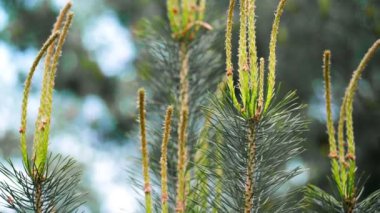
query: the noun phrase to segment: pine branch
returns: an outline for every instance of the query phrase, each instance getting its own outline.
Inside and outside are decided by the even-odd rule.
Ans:
[[[49,55],[50,53],[49,51],[47,57],[52,57],[45,60],[52,60],[52,64],[50,67],[50,63],[47,63],[44,71],[44,75],[42,88],[40,102],[40,106],[38,116],[36,122],[35,134],[34,135],[33,158],[38,166],[39,172],[42,172],[44,169],[44,165],[46,160],[48,149],[49,138],[50,128],[50,124],[52,109],[53,88],[54,88],[55,77],[58,65],[58,61],[61,55],[62,48],[66,38],[73,19],[73,13],[67,13],[71,6],[70,1],[65,8],[61,12],[57,21],[58,28],[63,18],[60,16],[65,16],[66,20],[64,25],[61,30],[60,36],[56,45],[55,46],[55,51],[53,55]]]
[[[73,13],[69,11],[71,7],[70,1],[61,11],[54,26],[52,34],[42,47],[33,63],[26,80],[23,96],[20,134],[21,153],[24,167],[22,171],[17,171],[10,159],[8,162],[10,166],[0,165],[0,171],[7,179],[0,183],[0,195],[6,202],[7,207],[18,212],[28,212],[32,211],[38,213],[49,212],[74,212],[83,202],[83,194],[78,194],[77,189],[80,178],[80,173],[73,159],[58,156],[48,156],[48,150],[53,91],[58,62],[62,52],[62,48],[66,38],[73,19]],[[38,117],[36,121],[33,148],[33,154],[32,158],[29,157],[26,136],[28,98],[32,79],[37,66],[42,57],[46,53],[45,67],[44,71]]]
[[[215,28],[211,31],[205,32],[201,30],[207,26],[196,29],[197,24],[204,24],[204,22],[194,22],[189,32],[186,28],[183,29],[189,37],[182,37],[188,39],[186,42],[175,37],[173,29],[167,29],[160,23],[148,23],[148,29],[144,35],[144,49],[148,50],[144,54],[144,64],[140,63],[140,70],[145,71],[139,73],[145,76],[149,76],[149,87],[153,92],[153,104],[146,106],[152,115],[161,110],[163,105],[173,105],[172,128],[178,131],[172,131],[170,137],[176,139],[173,143],[169,143],[167,147],[167,156],[169,156],[167,163],[167,173],[168,193],[176,195],[178,171],[177,173],[180,134],[181,126],[185,125],[181,121],[181,115],[182,109],[186,109],[188,117],[185,132],[185,141],[186,147],[185,152],[186,156],[185,163],[185,195],[186,199],[184,205],[186,208],[189,198],[194,190],[192,190],[193,185],[190,182],[194,173],[192,169],[196,151],[195,147],[198,139],[200,126],[203,126],[204,121],[201,106],[207,104],[207,95],[209,91],[214,91],[220,80],[217,74],[222,72],[221,55],[214,49],[217,44],[221,29]],[[161,182],[156,180],[161,180],[161,167],[159,163],[162,155],[160,141],[162,141],[162,124],[156,121],[164,119],[161,113],[158,120],[150,120],[147,124],[147,131],[151,139],[149,156],[151,160],[150,164],[152,180],[152,188],[161,188]],[[161,210],[161,193],[152,192],[154,209]],[[176,209],[176,196],[169,196],[168,201],[168,205],[169,209]],[[191,38],[190,33],[198,32],[195,37]],[[137,185],[141,185],[138,180],[134,180]]]
[[[78,186],[80,181],[81,173],[76,163],[73,159],[67,157],[65,158],[59,155],[51,156],[50,154],[47,159],[46,168],[43,173],[33,174],[28,172],[27,168],[25,166],[23,171],[17,170],[11,160],[7,161],[9,165],[0,164],[0,173],[4,175],[6,179],[0,182],[0,196],[5,202],[7,208],[12,209],[18,212],[27,212],[31,211],[39,213],[62,212],[75,212],[78,207],[84,203],[83,194],[78,192]],[[32,163],[35,171],[37,171],[37,165]]]
[[[180,116],[179,130],[178,147],[178,151],[177,176],[178,181],[177,182],[177,194],[176,192],[177,197],[176,212],[185,212],[186,206],[186,190],[187,180],[186,176],[187,156],[186,139],[187,135],[186,130],[187,132],[188,114],[187,109],[183,109]]]
[[[340,175],[340,169],[341,165],[339,165],[339,160],[335,137],[335,131],[332,114],[331,105],[331,81],[330,72],[331,56],[331,52],[329,51],[325,51],[323,57],[323,73],[325,85],[326,113],[327,111],[327,128],[328,132],[329,140],[330,151],[329,156],[331,159],[331,167],[333,178],[333,179],[336,183],[340,194],[343,194],[343,188]]]
[[[267,90],[267,94],[266,99],[265,106],[264,110],[266,110],[271,102],[272,99],[274,94],[275,83],[276,61],[276,49],[277,37],[279,29],[280,19],[282,15],[287,0],[280,0],[276,11],[275,16],[273,23],[271,34],[269,49],[268,71]]]
[[[233,80],[233,73],[232,52],[232,37],[233,19],[235,4],[235,0],[230,0],[228,11],[226,27],[225,43],[226,59],[226,72],[227,84],[231,93],[231,98],[232,96],[235,105],[238,105],[238,102],[236,98],[235,92],[235,88]]]
[[[322,209],[328,212],[340,212],[344,213],[363,212],[375,212],[379,206],[379,192],[377,191],[362,201],[359,200],[362,189],[356,176],[356,158],[352,115],[353,111],[353,99],[358,86],[358,82],[364,69],[376,52],[380,45],[380,40],[377,40],[369,49],[361,61],[358,67],[354,72],[343,98],[338,125],[338,147],[339,153],[337,154],[336,142],[331,110],[331,93],[330,70],[330,52],[325,50],[324,57],[324,70],[325,92],[327,116],[327,126],[329,138],[330,152],[332,175],[335,182],[335,187],[338,189],[339,195],[337,199],[314,186],[310,186],[306,189],[304,202],[305,206],[315,209]],[[344,126],[346,130],[346,134],[344,134]],[[325,202],[328,201],[335,201],[333,202]]]
[[[281,169],[286,162],[299,154],[302,150],[299,145],[304,139],[300,136],[306,129],[306,125],[300,113],[302,106],[298,106],[294,102],[296,98],[294,93],[290,93],[283,100],[279,100],[278,103],[269,108],[267,112],[263,114],[261,120],[255,124],[255,128],[256,154],[254,159],[255,165],[255,170],[251,173],[253,182],[253,198],[251,211],[265,211],[274,212],[279,211],[286,212],[291,211],[292,207],[285,205],[288,201],[286,201],[276,198],[275,192],[281,186],[293,177],[301,172],[298,168],[291,171],[286,171]],[[208,199],[210,208],[215,208],[219,212],[243,212],[245,207],[245,199],[250,197],[244,195],[247,177],[247,169],[249,166],[249,155],[250,150],[246,148],[249,140],[251,120],[246,118],[235,108],[231,99],[226,91],[221,99],[214,97],[211,102],[211,106],[207,107],[207,112],[212,115],[212,126],[220,134],[223,139],[221,143],[216,141],[210,141],[211,148],[207,154],[209,161],[214,162],[214,165],[199,165],[205,176],[209,177],[207,184],[210,194]],[[217,196],[214,190],[217,181],[221,181],[223,188],[221,196],[221,203],[216,203],[212,202],[213,198]],[[220,166],[223,172],[221,176],[216,172],[215,165]]]
[[[30,90],[32,79],[39,62],[48,49],[52,44],[58,37],[59,36],[59,32],[55,32],[54,34],[50,36],[41,49],[38,54],[34,62],[33,63],[26,80],[25,81],[24,91],[23,94],[22,105],[21,112],[22,110],[21,121],[21,126],[19,131],[20,135],[20,144],[23,161],[24,165],[27,167],[29,167],[27,148],[26,134],[27,120],[27,109]]]
[[[167,109],[165,117],[164,127],[164,131],[163,136],[161,148],[161,158],[160,162],[161,166],[161,189],[162,199],[161,197],[162,203],[162,211],[163,213],[167,213],[169,212],[168,203],[168,198],[169,194],[168,193],[167,172],[167,146],[169,141],[171,128],[171,119],[173,112],[173,107],[169,106]]]
[[[202,115],[199,110],[199,103],[206,103],[202,95],[207,89],[204,84],[215,80],[215,75],[210,72],[210,60],[203,64],[204,58],[195,53],[197,47],[207,52],[209,44],[204,37],[193,40],[197,29],[192,27],[196,22],[192,23],[194,16],[191,12],[191,1],[168,1],[169,20],[171,25],[172,39],[162,34],[156,34],[145,43],[152,52],[144,59],[154,64],[148,68],[156,71],[148,73],[155,79],[151,82],[153,91],[160,91],[156,103],[171,103],[178,110],[174,113],[173,122],[178,130],[172,137],[178,139],[178,143],[169,143],[165,155],[174,157],[168,160],[168,191],[174,191],[170,183],[177,182],[177,189],[175,202],[169,198],[169,209],[175,207],[177,212],[193,211],[210,209],[214,212],[251,211],[271,210],[278,211],[297,211],[292,199],[282,199],[274,194],[282,185],[301,172],[298,168],[291,171],[281,169],[287,161],[298,155],[302,150],[299,145],[303,139],[300,135],[305,129],[305,124],[299,112],[302,107],[295,104],[295,94],[291,93],[282,100],[271,104],[274,93],[264,101],[264,60],[260,60],[260,70],[257,66],[257,58],[255,40],[255,30],[246,31],[248,26],[254,26],[255,20],[250,10],[255,8],[254,2],[246,0],[240,2],[240,13],[239,72],[239,93],[234,93],[235,89],[233,85],[231,56],[232,19],[235,2],[231,0],[226,31],[227,75],[227,91],[221,91],[206,107],[206,121],[210,119],[212,130],[205,135],[211,136],[210,141],[202,137],[198,140],[197,127],[204,126]],[[275,54],[275,45],[280,17],[285,1],[281,1],[276,18],[272,35],[271,52]],[[157,129],[153,123],[148,129],[154,141],[158,141],[162,134],[161,128]],[[158,159],[161,148],[156,143],[152,143],[151,159]],[[158,161],[152,160],[150,165],[155,178],[160,176]],[[161,209],[160,203],[154,199],[154,209]],[[195,152],[195,141],[199,141],[200,152]],[[194,77],[199,81],[196,86],[192,85]],[[198,75],[197,70],[202,70],[205,76]],[[267,87],[274,87],[274,77],[272,84],[268,83]],[[201,156],[194,159],[195,153]],[[266,111],[262,110],[267,105]],[[198,118],[198,123],[193,119]]]
[[[140,131],[141,146],[142,158],[142,162],[143,172],[144,182],[145,204],[146,212],[148,213],[152,212],[152,208],[151,187],[150,183],[149,166],[149,158],[146,135],[146,130],[145,101],[145,93],[144,89],[140,89],[138,92],[138,100]]]

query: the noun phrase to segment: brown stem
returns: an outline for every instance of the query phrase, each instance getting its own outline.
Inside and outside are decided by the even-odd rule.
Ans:
[[[354,198],[347,198],[345,201],[345,212],[348,213],[354,213],[356,203],[356,199]]]
[[[179,145],[178,156],[178,169],[177,173],[178,177],[177,190],[177,203],[176,212],[185,212],[186,196],[186,186],[185,175],[187,160],[186,146],[187,138],[187,126],[188,122],[189,106],[189,83],[188,79],[189,65],[189,55],[187,45],[185,42],[181,42],[180,45],[179,56],[181,65],[180,70],[180,98],[179,96],[181,117],[180,122],[178,128],[178,141]]]
[[[36,189],[35,198],[35,209],[36,213],[42,213],[42,203],[43,205],[42,200],[42,181],[41,177],[36,177],[35,182]]]
[[[253,208],[253,193],[254,195],[253,188],[254,186],[253,175],[255,168],[255,157],[256,153],[255,128],[255,124],[251,123],[253,124],[250,124],[250,129],[248,137],[248,161],[246,178],[245,199],[245,208],[244,212],[246,213],[250,213],[252,208]]]
[[[185,42],[181,42],[180,45],[179,55],[180,59],[181,66],[180,69],[180,107],[181,105],[180,111],[184,110],[188,110],[189,94],[189,84],[188,80],[189,64],[189,57],[187,44]]]

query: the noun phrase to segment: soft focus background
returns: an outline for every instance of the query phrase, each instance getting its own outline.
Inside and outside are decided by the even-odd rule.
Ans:
[[[88,191],[88,201],[81,209],[86,212],[133,212],[139,206],[135,199],[139,194],[132,190],[127,180],[127,168],[133,166],[131,159],[139,155],[138,141],[134,135],[136,123],[135,93],[140,84],[137,79],[138,73],[135,64],[136,60],[144,61],[139,56],[139,48],[134,31],[143,18],[165,18],[165,0],[147,0],[74,0],[75,20],[65,46],[58,73],[54,101],[50,150],[74,157],[83,168],[83,190]],[[368,48],[380,35],[380,0],[289,0],[281,24],[278,49],[278,77],[282,84],[283,91],[296,89],[300,97],[300,102],[308,104],[305,114],[310,121],[310,129],[304,146],[306,150],[302,157],[289,163],[289,168],[299,165],[307,169],[305,173],[294,180],[292,184],[300,186],[309,183],[314,183],[329,191],[329,163],[327,158],[328,144],[324,123],[325,119],[322,74],[322,51],[328,47],[332,52],[332,72],[335,118],[345,88],[353,71]],[[49,34],[59,9],[65,4],[67,0],[0,0],[0,156],[2,160],[11,158],[22,167],[19,152],[18,132],[20,120],[21,96],[24,81],[30,66],[40,47]],[[360,84],[354,108],[354,119],[359,171],[369,178],[364,192],[365,196],[380,187],[380,53],[378,53],[366,70]],[[258,49],[260,55],[267,56],[267,47],[272,20],[277,0],[257,0]],[[39,101],[39,93],[42,77],[41,72],[37,72],[33,84],[29,110],[29,130],[32,130],[37,113]],[[227,8],[228,0],[208,0],[213,4],[211,17],[219,17],[223,19]]]

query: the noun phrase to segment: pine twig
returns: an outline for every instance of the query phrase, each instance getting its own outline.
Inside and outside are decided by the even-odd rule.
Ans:
[[[177,185],[177,198],[176,211],[177,213],[181,213],[185,212],[186,206],[186,172],[187,158],[186,139],[187,135],[188,113],[187,109],[183,109],[180,116],[178,146],[178,159],[177,172],[178,176]]]
[[[146,211],[147,213],[151,213],[152,211],[152,204],[151,189],[149,171],[149,158],[146,135],[146,130],[145,101],[145,90],[143,89],[139,89],[138,94],[139,117],[140,129],[141,150],[142,154],[142,163],[144,182],[145,204]]]
[[[167,213],[169,212],[168,203],[168,196],[169,196],[168,192],[167,177],[168,179],[167,168],[167,148],[170,137],[171,127],[171,120],[173,112],[173,106],[169,106],[167,109],[164,124],[164,130],[161,149],[161,158],[160,162],[161,166],[161,190],[162,196],[161,194],[162,213]]]
[[[255,173],[255,169],[256,147],[256,141],[255,124],[251,122],[249,129],[249,133],[247,142],[248,152],[248,161],[246,178],[245,193],[245,208],[244,212],[246,213],[250,213],[253,208],[253,204],[254,194],[253,190],[254,188],[253,174]]]
[[[266,111],[268,107],[272,100],[274,94],[275,82],[276,60],[276,52],[277,36],[279,31],[280,19],[282,15],[287,0],[281,0],[278,5],[273,23],[271,34],[269,49],[268,71],[267,89],[267,93],[264,111]]]
[[[20,135],[20,139],[22,158],[23,156],[23,162],[26,167],[29,167],[29,160],[27,150],[26,132],[27,124],[27,109],[30,90],[32,79],[36,69],[41,59],[48,49],[59,36],[59,32],[55,32],[54,34],[50,36],[41,49],[38,54],[34,62],[33,63],[26,80],[25,81],[23,96],[22,103],[22,107],[21,126],[19,131]]]
[[[54,55],[52,57],[53,62],[52,66],[46,65],[50,67],[45,67],[41,98],[39,111],[36,123],[33,152],[33,159],[35,162],[40,173],[44,170],[44,165],[46,162],[48,147],[52,107],[53,91],[56,71],[58,66],[58,61],[61,55],[62,48],[66,38],[73,19],[74,14],[70,12],[66,16],[66,21],[64,25],[56,46]],[[68,5],[72,5],[69,2]]]

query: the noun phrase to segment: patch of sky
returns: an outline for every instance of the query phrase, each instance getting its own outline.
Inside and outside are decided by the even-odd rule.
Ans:
[[[74,157],[80,164],[85,165],[85,169],[83,172],[84,177],[83,178],[91,187],[98,199],[102,201],[97,204],[99,212],[124,212],[128,210],[127,212],[134,211],[134,209],[137,205],[131,186],[127,185],[125,168],[132,165],[126,164],[125,158],[131,158],[133,153],[138,152],[137,148],[129,143],[124,143],[124,145],[110,145],[111,143],[102,143],[101,138],[97,137],[93,130],[87,127],[83,126],[75,131],[61,131],[52,137],[51,150],[59,150],[60,153]]]
[[[91,20],[85,28],[82,38],[82,41],[85,47],[90,51],[91,57],[95,59],[99,65],[104,75],[108,77],[118,76],[119,75],[126,71],[126,67],[132,62],[135,57],[135,50],[129,30],[122,26],[117,17],[112,11],[106,11],[95,19]]]
[[[38,6],[43,2],[39,0],[23,0],[22,2],[24,5],[26,9],[31,10],[35,9]]]
[[[0,42],[0,68],[1,72],[0,79],[0,96],[2,100],[2,104],[0,106],[0,117],[8,122],[1,122],[0,127],[0,137],[4,136],[5,133],[10,132],[16,132],[18,129],[20,120],[19,119],[21,115],[20,112],[23,87],[23,82],[26,76],[29,71],[29,67],[32,65],[36,52],[33,48],[28,48],[22,51],[18,50],[12,46],[4,42]],[[39,97],[33,93],[30,96],[28,109],[31,109],[28,117],[34,118],[37,116],[38,102]],[[42,74],[37,71],[36,73],[37,81],[42,78]],[[20,80],[19,76],[23,76]],[[33,84],[34,89],[34,85],[40,85],[38,84]]]
[[[311,99],[309,103],[308,111],[308,115],[313,118],[321,122],[321,123],[325,123],[326,121],[326,114],[325,99],[325,95],[324,86],[322,81],[314,81],[312,85],[313,89],[313,96],[311,96]],[[334,97],[332,97],[332,108],[333,120],[337,120],[338,116],[339,105],[338,107],[337,104],[336,106]]]
[[[301,186],[305,185],[308,181],[310,177],[309,171],[305,169],[305,166],[302,160],[300,159],[294,159],[287,162],[286,167],[287,170],[289,171],[293,170],[297,168],[301,169],[303,172],[290,180],[290,183],[297,186]]]
[[[0,2],[0,31],[4,30],[8,23],[9,19],[8,15],[6,11]]]
[[[298,188],[303,186],[308,182],[310,177],[310,173],[306,168],[302,159],[298,158],[290,160],[286,163],[285,168],[288,171],[293,171],[293,170],[298,168],[299,169],[301,173],[291,179],[280,187],[276,192],[277,195],[282,196],[286,196],[288,192],[295,188]]]
[[[72,10],[74,11],[75,15],[75,20],[79,20],[80,23],[84,22],[86,23],[82,23],[86,25],[89,18],[92,17],[97,17],[99,13],[107,8],[108,7],[104,4],[108,1],[102,0],[97,0],[83,1],[71,0],[73,4]],[[69,0],[51,0],[51,8],[57,12],[61,10],[67,3]]]
[[[125,158],[133,158],[136,153],[138,153],[138,149],[134,144],[127,141],[120,143],[115,143],[102,136],[99,132],[105,129],[110,129],[114,128],[114,121],[112,115],[104,101],[96,95],[89,95],[80,99],[74,96],[64,92],[60,92],[55,98],[53,116],[53,125],[51,134],[50,149],[65,155],[71,156],[85,167],[83,180],[88,180],[85,184],[90,187],[101,202],[97,203],[100,212],[111,212],[127,210],[133,210],[137,205],[132,189],[125,180],[127,175],[125,169],[128,164]],[[97,127],[92,127],[95,122]]]

